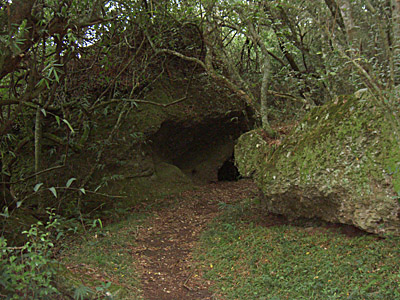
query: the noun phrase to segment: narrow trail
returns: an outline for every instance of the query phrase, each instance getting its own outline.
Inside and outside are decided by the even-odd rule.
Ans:
[[[212,283],[202,278],[201,272],[193,258],[192,253],[201,233],[206,227],[218,214],[218,203],[233,203],[252,196],[257,192],[255,186],[250,180],[242,180],[237,182],[223,182],[213,183],[200,187],[193,191],[188,191],[176,196],[166,198],[162,201],[170,201],[170,205],[155,212],[155,216],[149,219],[145,226],[139,230],[136,242],[137,246],[132,250],[142,272],[142,284],[144,299],[148,300],[191,299],[212,299],[213,295],[209,288]]]

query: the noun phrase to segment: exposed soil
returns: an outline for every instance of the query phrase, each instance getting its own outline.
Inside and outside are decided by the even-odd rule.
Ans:
[[[212,283],[204,279],[197,265],[192,256],[192,252],[201,232],[206,226],[218,213],[218,204],[235,202],[245,198],[254,197],[257,192],[255,185],[249,180],[241,180],[237,182],[219,182],[200,187],[193,191],[189,191],[176,196],[161,200],[163,204],[169,202],[168,206],[157,211],[155,216],[149,219],[145,226],[139,230],[136,242],[138,246],[133,249],[133,255],[135,255],[142,272],[142,282],[144,298],[148,300],[177,299],[212,299],[213,295],[209,288]]]

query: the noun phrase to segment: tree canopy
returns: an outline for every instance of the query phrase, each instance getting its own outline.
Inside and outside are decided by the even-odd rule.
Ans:
[[[15,205],[29,194],[26,186],[20,183],[40,184],[42,176],[65,166],[70,153],[78,153],[87,146],[90,133],[96,126],[97,116],[106,110],[112,113],[108,118],[114,121],[110,136],[119,130],[126,112],[142,101],[148,86],[158,78],[170,72],[172,66],[182,77],[205,73],[230,94],[232,101],[243,101],[253,109],[259,124],[271,135],[276,134],[268,123],[272,108],[283,104],[303,109],[333,101],[339,95],[366,89],[381,103],[398,98],[400,78],[400,0],[385,0],[251,1],[226,0],[178,1],[141,0],[137,1],[104,1],[2,0],[0,11],[0,118],[3,207]],[[45,165],[43,144],[46,140],[58,145],[52,165]],[[107,143],[97,149],[99,161]],[[78,188],[83,189],[90,179],[90,173]],[[34,156],[25,155],[31,150]]]

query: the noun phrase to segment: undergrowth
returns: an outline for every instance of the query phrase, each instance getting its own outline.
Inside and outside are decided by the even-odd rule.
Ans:
[[[329,230],[323,227],[310,227],[290,225],[282,225],[266,227],[257,225],[246,216],[255,215],[251,210],[251,202],[223,207],[224,212],[209,228],[203,235],[196,255],[204,267],[205,277],[214,282],[215,294],[217,298],[234,299],[388,299],[400,299],[400,267],[399,263],[400,253],[400,238],[380,239],[372,235],[349,237],[337,231]]]
[[[59,230],[60,218],[51,210],[47,210],[48,218],[47,222],[43,223],[39,221],[31,225],[30,228],[21,233],[26,236],[26,241],[22,246],[16,247],[9,246],[7,241],[4,236],[0,236],[0,299],[54,299],[53,297],[59,293],[53,283],[53,279],[56,274],[55,261],[52,257],[51,250],[54,246],[53,242],[57,240],[63,234]]]
[[[130,252],[141,224],[148,214],[135,214],[130,217],[117,223],[113,223],[95,232],[89,233],[80,240],[74,242],[64,250],[60,259],[62,264],[68,268],[64,273],[59,273],[59,283],[64,286],[63,293],[68,293],[68,289],[75,288],[71,291],[75,299],[79,299],[77,293],[82,295],[82,299],[138,299],[139,292],[140,280],[135,263]],[[106,298],[97,298],[96,294],[106,295]]]

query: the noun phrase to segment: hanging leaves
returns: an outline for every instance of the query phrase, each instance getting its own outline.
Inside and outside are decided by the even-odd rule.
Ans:
[[[59,197],[57,196],[57,192],[55,187],[52,187],[48,189],[51,191],[55,198]]]

